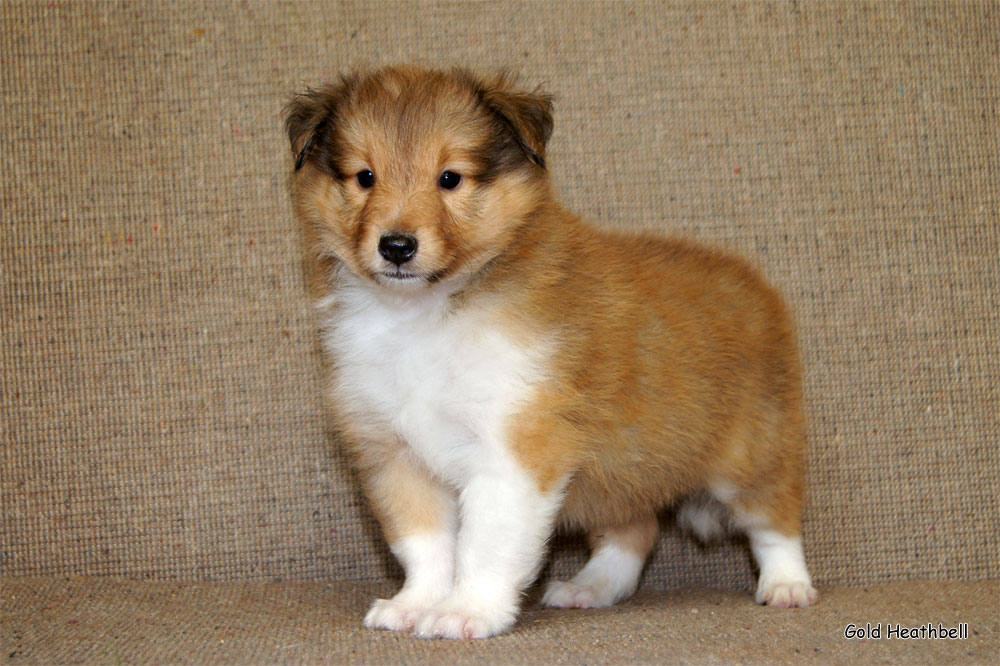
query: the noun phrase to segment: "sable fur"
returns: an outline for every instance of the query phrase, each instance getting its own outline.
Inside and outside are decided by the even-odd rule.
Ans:
[[[336,84],[299,94],[287,108],[286,125],[295,165],[290,189],[304,235],[308,283],[330,334],[331,406],[338,428],[354,454],[367,492],[391,545],[406,562],[423,561],[429,552],[457,552],[458,569],[437,574],[442,581],[454,576],[456,592],[436,602],[386,601],[369,615],[370,626],[400,629],[454,637],[488,635],[507,629],[513,621],[509,607],[480,620],[457,590],[476,587],[462,568],[462,517],[472,516],[457,463],[442,469],[434,451],[409,441],[393,414],[373,414],[361,370],[340,340],[363,315],[365,290],[390,321],[398,311],[428,312],[417,324],[433,338],[436,325],[475,352],[479,330],[526,371],[511,378],[514,402],[495,402],[503,417],[502,448],[535,485],[525,491],[551,502],[556,515],[537,528],[547,535],[556,523],[589,533],[595,556],[605,542],[644,559],[655,541],[657,511],[688,499],[724,506],[733,526],[750,532],[755,555],[764,559],[758,600],[781,605],[804,605],[816,599],[804,569],[784,581],[766,562],[800,537],[804,432],[799,364],[793,327],[780,297],[742,260],[686,242],[642,234],[614,234],[588,225],[557,203],[545,168],[545,146],[552,132],[551,97],[517,90],[508,76],[483,79],[465,71],[437,72],[401,67],[345,76]],[[379,256],[378,243],[388,233],[412,234],[419,246],[414,260],[395,267]],[[578,593],[576,586],[555,605],[588,605],[597,587]],[[452,192],[440,189],[436,178],[445,169],[461,173],[461,185]],[[524,587],[537,570],[539,557],[529,554],[514,587]],[[712,532],[708,511],[692,511],[697,531]],[[356,181],[358,170],[372,170],[377,182],[366,191]],[[402,355],[422,353],[407,347],[404,327],[395,340]],[[378,367],[407,376],[407,360]],[[632,592],[624,582],[603,604]]]

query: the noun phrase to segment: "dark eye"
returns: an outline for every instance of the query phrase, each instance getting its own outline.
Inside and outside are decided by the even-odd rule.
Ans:
[[[375,176],[371,170],[361,170],[356,176],[358,184],[362,189],[368,189],[374,186],[375,182]]]
[[[455,172],[446,169],[441,175],[439,179],[439,186],[444,189],[451,190],[457,187],[460,183],[462,179],[461,175]]]

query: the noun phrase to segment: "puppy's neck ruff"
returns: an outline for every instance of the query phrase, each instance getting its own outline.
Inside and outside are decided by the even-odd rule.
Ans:
[[[499,301],[456,307],[451,298],[453,291],[445,284],[407,291],[388,289],[354,275],[343,275],[334,294],[320,303],[324,346],[337,360],[338,370],[333,398],[365,414],[366,428],[404,440],[418,459],[441,478],[455,482],[456,487],[478,471],[508,468],[513,464],[504,442],[509,420],[532,394],[533,388],[547,377],[548,345],[532,343],[497,325]]]
[[[353,313],[375,309],[383,310],[387,316],[400,320],[429,318],[433,320],[442,318],[451,307],[451,297],[465,286],[467,278],[457,278],[435,283],[423,281],[374,281],[356,274],[341,264],[331,277],[331,287],[326,295],[315,300],[314,305],[321,318],[321,323],[328,324],[334,306],[338,311],[337,318],[348,317]]]

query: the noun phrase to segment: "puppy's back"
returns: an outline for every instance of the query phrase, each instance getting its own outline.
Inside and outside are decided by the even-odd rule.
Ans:
[[[523,266],[522,270],[562,276],[534,292],[528,312],[545,319],[560,341],[551,408],[573,423],[561,436],[575,438],[579,468],[568,488],[562,519],[575,527],[622,524],[713,484],[737,488],[767,485],[761,478],[778,475],[780,486],[798,486],[803,442],[799,369],[794,330],[782,299],[755,270],[738,258],[684,241],[641,234],[626,235],[600,231],[571,218],[558,221],[559,248],[538,267]]]

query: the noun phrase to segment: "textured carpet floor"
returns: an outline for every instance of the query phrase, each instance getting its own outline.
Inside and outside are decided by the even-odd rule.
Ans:
[[[363,629],[359,619],[374,596],[391,592],[391,587],[376,584],[264,583],[152,583],[93,578],[4,579],[2,597],[2,657],[9,663],[204,663],[510,663],[539,664],[659,663],[995,663],[999,660],[997,615],[999,583],[900,583],[867,588],[824,589],[821,604],[811,608],[785,611],[756,606],[745,593],[702,589],[640,593],[634,600],[613,609],[593,611],[546,611],[531,604],[512,634],[483,641],[459,642],[430,641]],[[888,624],[906,627],[941,623],[945,628],[968,625],[968,639],[905,640],[887,637]],[[850,624],[882,623],[882,639],[845,639],[845,628]]]

